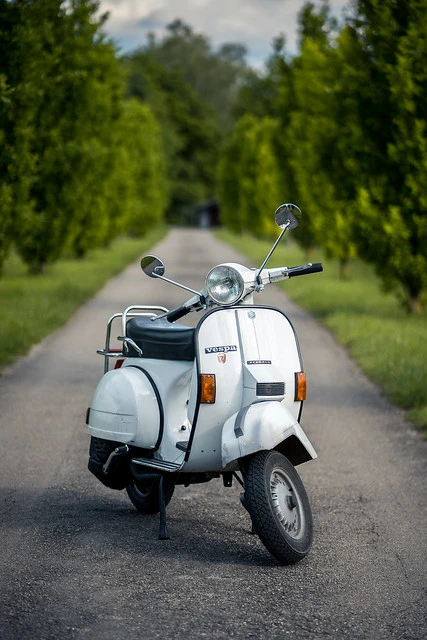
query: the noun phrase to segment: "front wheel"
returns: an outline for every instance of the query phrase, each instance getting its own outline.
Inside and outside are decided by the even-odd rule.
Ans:
[[[309,501],[300,477],[292,464],[283,455],[276,451],[262,451],[254,455],[248,463],[244,476],[244,503],[251,517],[254,529],[269,552],[283,564],[294,564],[306,556],[311,546],[312,538],[312,519]]]

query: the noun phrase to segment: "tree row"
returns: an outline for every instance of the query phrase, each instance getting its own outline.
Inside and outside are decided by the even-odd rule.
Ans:
[[[313,3],[306,3],[299,15],[299,54],[291,58],[286,54],[284,38],[276,38],[266,75],[252,76],[240,92],[240,117],[225,145],[219,165],[218,184],[223,222],[236,232],[247,229],[261,236],[271,233],[269,217],[277,202],[283,197],[297,203],[303,210],[305,219],[295,234],[305,249],[320,245],[328,257],[339,259],[344,277],[350,259],[357,255],[374,264],[386,288],[393,289],[411,312],[420,312],[427,287],[427,2],[419,0],[358,0],[342,25],[331,16],[328,3],[316,8]]]
[[[307,251],[319,245],[329,257],[337,258],[344,277],[350,259],[358,256],[373,263],[386,288],[394,289],[410,311],[420,312],[427,287],[427,0],[354,0],[340,24],[332,15],[328,3],[305,3],[299,12],[299,52],[289,55],[283,35],[276,36],[264,70],[249,69],[244,45],[226,42],[214,51],[208,38],[176,19],[160,38],[152,35],[133,53],[121,57],[102,32],[106,17],[100,17],[98,3],[90,0],[0,0],[0,266],[12,244],[35,274],[63,254],[82,257],[89,249],[108,244],[119,234],[139,235],[164,218],[173,223],[182,223],[189,208],[217,195],[223,223],[235,232],[249,232],[262,238],[273,235],[272,212],[282,201],[293,201],[303,209],[305,221],[293,235]]]
[[[0,0],[0,267],[10,246],[14,246],[33,273],[42,272],[45,266],[65,254],[82,258],[89,249],[109,244],[117,235],[124,233],[140,235],[162,218],[168,199],[168,191],[161,129],[149,105],[126,97],[124,74],[113,46],[105,40],[102,31],[103,18],[97,18],[97,3],[77,0],[65,3],[60,0]]]

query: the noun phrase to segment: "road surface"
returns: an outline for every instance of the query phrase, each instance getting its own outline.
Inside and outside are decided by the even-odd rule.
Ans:
[[[102,358],[94,352],[103,345],[106,318],[132,303],[162,304],[172,309],[188,299],[184,290],[145,277],[135,263],[79,310],[69,322],[5,372],[0,381],[0,508],[1,530],[0,582],[0,636],[2,640],[71,638],[97,640],[173,638],[179,639],[281,639],[287,638],[426,639],[427,495],[425,483],[427,444],[416,429],[405,421],[403,413],[388,403],[326,331],[271,285],[256,301],[277,305],[289,314],[298,333],[308,380],[308,399],[304,406],[303,425],[319,455],[317,460],[298,467],[311,501],[315,528],[312,552],[300,563],[290,567],[279,566],[250,531],[249,517],[239,503],[240,487],[224,488],[220,480],[187,488],[178,487],[168,509],[169,542],[157,540],[158,517],[137,514],[125,493],[106,489],[87,470],[88,437],[85,425],[85,412],[102,371]],[[215,240],[207,230],[176,229],[153,250],[167,263],[166,276],[199,290],[208,269],[222,261],[248,262],[232,249]],[[196,323],[195,313],[182,321],[188,324]],[[314,276],[322,288],[321,273]]]

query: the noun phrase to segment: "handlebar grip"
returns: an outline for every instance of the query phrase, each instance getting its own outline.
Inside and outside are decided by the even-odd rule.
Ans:
[[[314,273],[321,272],[323,271],[323,267],[322,263],[314,263],[310,266],[298,269],[294,272],[290,271],[289,276],[289,278]]]
[[[191,310],[192,309],[184,306],[181,306],[171,311],[166,315],[166,319],[171,323],[188,314]]]

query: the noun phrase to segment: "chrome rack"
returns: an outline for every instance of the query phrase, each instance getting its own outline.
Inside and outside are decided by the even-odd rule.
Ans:
[[[126,324],[129,317],[149,316],[156,317],[157,313],[154,312],[168,313],[168,309],[162,306],[140,305],[133,305],[128,307],[121,313],[116,313],[109,318],[107,325],[105,348],[96,350],[98,354],[104,356],[104,373],[109,372],[109,358],[126,358],[127,356],[123,349],[110,349],[111,330],[113,322],[116,318],[121,318],[121,324],[123,336],[126,336]]]

